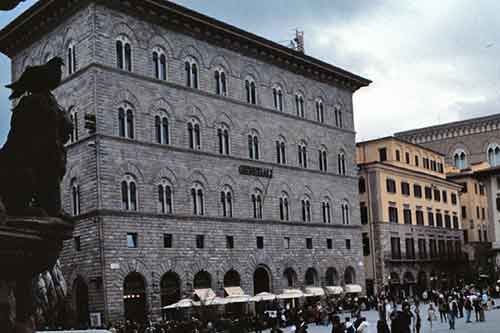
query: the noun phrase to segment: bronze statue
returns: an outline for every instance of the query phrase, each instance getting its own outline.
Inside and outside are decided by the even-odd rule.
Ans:
[[[9,216],[63,216],[60,197],[60,182],[66,171],[66,156],[65,143],[69,140],[72,129],[72,124],[65,110],[60,106],[50,91],[60,83],[62,74],[61,67],[63,63],[61,58],[52,58],[45,66],[28,67],[19,80],[7,86],[14,90],[11,98],[17,98],[25,94],[13,110],[9,135],[6,143],[0,151],[0,197],[4,204]]]
[[[0,10],[9,10],[13,9],[21,2],[26,1],[24,0],[2,0],[0,3]]]

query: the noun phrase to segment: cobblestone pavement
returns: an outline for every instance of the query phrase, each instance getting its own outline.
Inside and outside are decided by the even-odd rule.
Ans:
[[[485,316],[486,322],[479,322],[465,323],[464,318],[457,318],[455,327],[456,327],[455,332],[469,332],[492,333],[500,333],[500,309],[494,309],[486,312]],[[427,320],[427,306],[425,306],[421,309],[422,321],[422,326],[421,333],[433,333],[450,332],[449,329],[448,323],[440,323],[438,313],[438,321],[433,322],[432,331]],[[376,323],[378,316],[375,311],[368,311],[361,314],[366,317],[369,323],[368,333],[376,333]],[[311,324],[309,326],[308,333],[331,333],[331,326],[318,326]],[[500,304],[500,300],[495,300],[496,304]],[[288,333],[292,331],[285,329],[284,332]],[[474,313],[472,316],[472,320],[474,320]]]

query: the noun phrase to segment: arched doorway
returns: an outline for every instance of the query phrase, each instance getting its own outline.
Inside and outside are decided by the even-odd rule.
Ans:
[[[254,295],[255,295],[262,292],[270,292],[271,290],[271,279],[269,271],[264,267],[260,266],[262,267],[259,267],[255,270],[253,279],[254,285]]]
[[[142,275],[136,272],[134,272],[127,275],[124,281],[124,293],[125,319],[128,320],[140,323],[145,323],[147,318],[146,303],[146,290],[145,281]]]
[[[414,296],[414,292],[415,279],[412,273],[410,272],[406,272],[403,276],[403,283],[404,295],[405,297]]]
[[[73,301],[75,312],[75,316],[77,327],[86,328],[89,326],[89,308],[88,289],[87,285],[83,279],[79,275],[75,280],[73,284]]]
[[[181,284],[179,276],[175,272],[169,271],[162,276],[160,283],[160,291],[162,308],[165,306],[178,302],[181,298]]]
[[[356,282],[356,277],[354,268],[353,268],[350,266],[346,268],[344,275],[344,283],[347,284],[355,284]]]
[[[338,282],[338,275],[336,269],[332,267],[330,267],[326,270],[325,279],[325,284],[328,286],[337,286]]]
[[[197,273],[194,277],[193,283],[194,289],[206,289],[211,288],[212,284],[212,281],[211,276],[207,271],[203,270]]]
[[[224,287],[233,287],[240,286],[241,282],[240,276],[238,272],[233,269],[230,269],[224,276]]]
[[[305,285],[308,286],[314,286],[319,284],[319,281],[317,271],[313,268],[311,267],[306,270],[305,277]]]
[[[297,284],[297,275],[293,268],[292,268],[288,267],[290,268],[286,268],[283,273],[284,284],[283,285],[287,287],[285,288],[295,288]]]

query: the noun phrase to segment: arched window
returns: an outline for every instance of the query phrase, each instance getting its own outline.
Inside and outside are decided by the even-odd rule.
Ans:
[[[78,141],[78,112],[77,112],[75,107],[71,106],[68,110],[70,117],[70,119],[73,125],[73,127],[72,131],[70,135],[70,143],[74,143],[74,142]]]
[[[494,167],[500,165],[500,149],[499,145],[495,144],[493,144],[488,147],[487,154],[488,161],[491,167]]]
[[[317,99],[315,104],[316,106],[316,117],[318,122],[323,123],[324,123],[324,105],[322,100],[321,99]]]
[[[80,214],[80,187],[76,179],[75,178],[71,180],[71,190],[72,202],[71,200],[72,206],[72,216],[76,216]]]
[[[226,185],[222,190],[220,194],[221,205],[222,211],[222,216],[227,217],[232,217],[233,213],[233,196],[232,191],[230,187]]]
[[[327,152],[325,147],[321,147],[318,151],[319,167],[320,171],[326,172],[327,170]]]
[[[330,224],[331,222],[331,204],[329,199],[327,198],[325,198],[322,202],[322,215],[323,223],[326,223]]]
[[[258,219],[262,219],[263,214],[263,200],[262,193],[259,189],[255,189],[251,196],[253,211],[253,218]]]
[[[302,198],[301,202],[302,210],[302,214],[301,214],[303,223],[304,222],[311,222],[311,205],[309,197],[306,196]]]
[[[191,198],[193,211],[193,215],[204,215],[204,198],[203,187],[198,183],[194,183],[191,189]]]
[[[215,93],[218,95],[223,96],[227,96],[227,86],[226,75],[223,69],[221,68],[217,68],[214,73],[215,87]]]
[[[344,275],[344,280],[345,284],[352,284],[356,283],[356,279],[355,270],[350,266],[346,268]],[[391,279],[392,281],[392,278]]]
[[[132,53],[130,41],[127,37],[122,35],[117,38],[116,43],[116,51],[117,67],[123,70],[132,71]]]
[[[229,128],[226,124],[222,123],[217,130],[219,152],[219,154],[226,155],[230,155],[230,149],[229,132]]]
[[[298,146],[298,162],[299,166],[303,168],[307,168],[307,146],[306,142],[302,141],[301,141]]]
[[[191,58],[188,58],[185,62],[185,68],[186,86],[191,88],[198,89],[199,85],[199,73],[198,66],[195,60]]]
[[[336,286],[338,282],[338,275],[336,269],[332,267],[329,267],[326,272],[325,277],[325,282],[327,286]]]
[[[189,148],[192,149],[196,150],[200,150],[201,148],[201,140],[200,125],[198,121],[196,119],[192,118],[188,123],[187,127],[188,131]]]
[[[68,45],[67,52],[67,61],[68,75],[70,75],[76,72],[76,48],[75,44],[72,40]]]
[[[164,115],[156,115],[155,118],[155,133],[156,143],[163,144],[169,144],[169,122],[168,118]]]
[[[272,90],[273,92],[273,105],[275,109],[279,111],[283,111],[284,110],[283,103],[283,93],[281,87],[277,86],[274,86]]]
[[[280,137],[276,142],[276,149],[277,163],[280,164],[286,164],[286,147],[284,138]]]
[[[121,183],[122,201],[122,209],[127,210],[133,211],[137,211],[137,194],[136,181],[132,175],[126,175]]]
[[[317,285],[319,281],[318,280],[318,276],[317,272],[314,268],[310,267],[312,268],[308,268],[305,275],[305,284],[306,286],[310,286]]]
[[[297,116],[301,118],[305,118],[305,104],[303,95],[299,93],[298,92],[295,96],[295,104]]]
[[[280,197],[279,200],[279,206],[280,220],[284,221],[288,221],[289,219],[289,201],[288,194],[284,192],[283,192]]]
[[[366,182],[364,177],[360,177],[359,179],[358,186],[358,190],[360,194],[362,194],[366,192]]]
[[[159,211],[163,214],[171,214],[172,212],[172,188],[171,184],[168,180],[164,179],[158,184],[157,188],[158,192],[158,205]]]
[[[257,104],[256,97],[256,84],[254,79],[248,76],[245,80],[245,88],[246,98],[246,102],[250,104]]]
[[[134,116],[133,112],[131,108],[128,104],[123,104],[125,105],[120,106],[118,110],[119,130],[119,136],[125,138],[134,139]]]
[[[465,151],[461,149],[457,150],[456,150],[453,156],[454,166],[459,169],[465,169],[467,166],[467,159]]]
[[[346,167],[345,154],[343,150],[341,150],[338,154],[338,174],[341,175],[346,175]]]
[[[336,107],[335,108],[334,114],[335,116],[335,123],[336,127],[342,128],[343,126],[343,116],[341,108],[338,106]]]
[[[296,287],[297,281],[297,275],[295,271],[291,268],[289,267],[284,270],[283,276],[286,282],[286,286],[289,288],[293,288]]]
[[[153,66],[154,78],[161,80],[166,80],[167,78],[167,60],[165,53],[161,48],[157,47],[155,49],[154,47],[152,54]]]
[[[342,217],[342,224],[346,225],[350,224],[350,211],[349,206],[347,202],[343,202],[341,205]]]
[[[248,147],[249,157],[250,159],[259,160],[259,142],[258,135],[256,131],[252,130],[250,134],[248,136]]]

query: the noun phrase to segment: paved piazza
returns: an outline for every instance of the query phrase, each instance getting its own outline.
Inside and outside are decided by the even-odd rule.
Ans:
[[[477,322],[473,321],[472,323],[466,324],[464,319],[462,318],[457,319],[456,324],[456,332],[467,332],[496,333],[500,332],[500,309],[489,310],[485,315],[487,321],[483,322]],[[438,322],[434,321],[433,324],[432,330],[430,329],[428,321],[426,320],[427,316],[427,306],[425,306],[421,309],[422,321],[422,326],[421,333],[427,333],[431,332],[436,333],[445,332],[449,332],[448,323],[440,323],[439,318],[439,314],[437,311]],[[363,312],[363,316],[365,316],[369,322],[368,333],[376,333],[376,323],[378,316],[375,311]],[[331,333],[331,326],[318,326],[311,324],[309,326],[308,333]],[[500,299],[498,299],[494,302],[499,305]],[[285,329],[284,332],[292,332],[288,329]],[[472,314],[472,319],[475,319],[474,314]],[[341,316],[343,321],[344,316]]]

